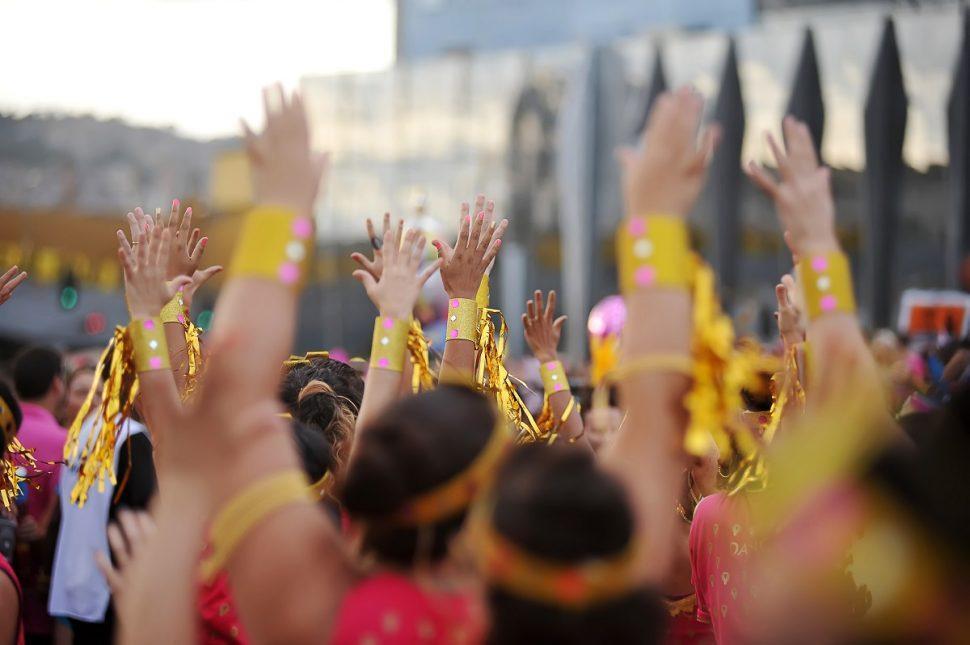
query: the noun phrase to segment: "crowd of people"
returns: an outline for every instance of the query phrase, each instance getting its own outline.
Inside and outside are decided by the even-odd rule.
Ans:
[[[291,356],[300,293],[316,237],[311,211],[326,178],[327,158],[312,152],[302,99],[275,87],[264,91],[266,125],[258,132],[243,128],[256,205],[245,215],[209,331],[202,335],[188,316],[195,291],[223,267],[202,267],[206,239],[176,199],[167,215],[134,209],[117,237],[130,323],[117,329],[98,361],[66,370],[64,356],[45,346],[25,349],[11,362],[11,385],[0,384],[0,423],[4,436],[0,643],[67,643],[668,643],[967,642],[970,637],[970,556],[968,351],[958,341],[912,353],[891,333],[867,338],[857,319],[850,265],[836,235],[831,182],[804,124],[787,116],[782,143],[767,135],[776,170],[751,163],[746,173],[774,202],[794,269],[776,281],[778,340],[766,345],[736,336],[716,297],[716,275],[692,252],[687,217],[700,194],[718,137],[717,125],[702,127],[703,98],[689,87],[662,94],[656,101],[638,147],[619,151],[625,214],[615,235],[619,293],[590,313],[590,363],[567,365],[557,351],[565,318],[556,314],[556,293],[535,292],[522,318],[526,342],[540,369],[537,397],[506,368],[506,322],[489,301],[488,278],[508,224],[484,196],[460,206],[456,240],[434,239],[386,215],[380,230],[366,222],[373,255],[355,254],[356,277],[377,310],[368,365],[340,362],[324,351]],[[447,296],[444,339],[428,338],[413,313],[425,284],[436,273]],[[27,276],[15,266],[0,279],[0,305]]]

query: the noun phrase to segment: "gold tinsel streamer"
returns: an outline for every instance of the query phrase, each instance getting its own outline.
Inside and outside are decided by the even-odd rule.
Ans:
[[[780,385],[777,389],[769,413],[769,422],[764,430],[763,443],[768,444],[773,440],[785,411],[790,404],[796,404],[800,409],[804,408],[805,400],[805,393],[799,378],[797,356],[798,346],[789,348],[786,354],[784,377]]]
[[[535,441],[540,439],[540,432],[532,415],[521,399],[515,386],[514,379],[503,364],[507,348],[508,326],[500,310],[482,307],[479,312],[479,339],[475,372],[477,385],[484,391],[494,396],[499,410],[509,421],[515,432],[518,441]],[[492,317],[499,318],[499,326],[497,330]]]
[[[195,390],[202,368],[202,357],[200,337],[201,331],[194,323],[190,322],[183,323],[186,347],[188,367],[185,383],[185,387],[182,396],[183,401],[188,399]]]
[[[549,396],[545,396],[542,409],[539,416],[534,420],[538,429],[538,436],[535,440],[552,444],[558,439],[560,428],[567,422],[569,418],[579,407],[574,397],[570,397],[570,400],[562,414],[558,417],[554,414],[549,401]],[[531,441],[531,437],[525,437],[524,441]]]
[[[420,322],[412,318],[407,338],[407,348],[412,365],[411,385],[414,393],[434,389],[437,381],[430,365],[430,353],[428,341],[424,335]]]
[[[113,484],[117,483],[114,467],[115,444],[119,427],[130,415],[131,409],[138,392],[138,379],[133,363],[132,348],[127,330],[123,327],[116,327],[112,338],[102,355],[96,369],[97,376],[108,372],[102,390],[102,401],[97,412],[96,425],[82,447],[80,443],[80,433],[83,422],[88,417],[99,380],[96,378],[81,409],[68,432],[64,449],[64,457],[69,467],[78,467],[78,480],[71,492],[71,501],[82,508],[86,501],[90,487],[97,481],[99,493],[105,491],[105,479]]]
[[[33,455],[33,451],[26,448],[15,436],[10,441],[6,448],[6,452],[3,459],[0,463],[0,500],[7,511],[13,510],[14,503],[19,493],[20,482],[27,481],[30,477],[18,474],[18,469],[22,467],[26,470],[36,468],[36,460]],[[19,455],[25,463],[18,465],[14,459],[14,455]]]

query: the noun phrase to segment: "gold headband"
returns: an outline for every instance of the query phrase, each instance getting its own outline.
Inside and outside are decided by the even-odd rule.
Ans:
[[[509,444],[509,433],[500,417],[487,444],[467,468],[445,483],[429,491],[419,494],[389,518],[389,524],[411,526],[431,524],[468,508],[477,495],[484,489],[490,481]]]
[[[302,365],[309,364],[312,360],[321,359],[329,359],[329,351],[313,351],[309,352],[306,352],[303,357],[291,355],[283,362],[283,367],[290,369],[298,365]]]
[[[628,594],[639,585],[634,566],[636,551],[634,542],[617,554],[606,558],[589,559],[572,564],[567,564],[543,559],[525,551],[497,532],[490,523],[491,507],[486,504],[476,512],[472,525],[472,535],[475,542],[480,572],[487,582],[518,597],[575,611]]]

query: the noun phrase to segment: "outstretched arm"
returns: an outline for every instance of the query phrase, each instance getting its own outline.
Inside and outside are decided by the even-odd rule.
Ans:
[[[357,434],[398,397],[403,370],[408,362],[406,343],[412,313],[422,287],[441,265],[441,259],[424,268],[420,267],[427,240],[420,231],[410,228],[401,240],[402,221],[395,234],[390,229],[385,232],[381,276],[376,280],[372,273],[362,269],[354,272],[354,277],[362,283],[379,312],[374,335],[366,387],[357,421]]]
[[[522,317],[526,341],[535,357],[539,361],[544,378],[544,392],[555,423],[559,423],[573,400],[572,393],[567,383],[545,383],[549,380],[564,379],[565,373],[559,360],[558,347],[562,328],[566,321],[566,315],[555,318],[556,292],[550,291],[543,307],[543,293],[537,289],[534,294],[534,299],[527,302],[526,313]],[[585,447],[592,449],[583,434],[583,424],[580,411],[574,408],[558,430],[560,437],[570,440],[580,440]]]
[[[621,280],[630,323],[624,330],[620,369],[630,364],[630,372],[619,381],[620,402],[628,418],[602,457],[603,463],[625,482],[635,512],[640,543],[639,571],[645,582],[656,584],[663,579],[673,555],[676,519],[673,509],[679,490],[679,476],[684,467],[683,434],[688,419],[681,402],[689,387],[689,377],[668,366],[656,369],[635,369],[637,362],[660,356],[675,363],[688,363],[691,332],[691,299],[687,287],[690,266],[686,218],[702,188],[708,163],[716,140],[716,129],[707,130],[699,147],[695,139],[704,101],[687,87],[659,97],[637,151],[627,150],[621,153],[626,215],[618,249],[621,259]],[[667,238],[657,237],[667,230]]]
[[[472,312],[475,299],[487,270],[497,255],[508,221],[504,219],[498,224],[492,222],[486,225],[487,216],[485,210],[474,215],[474,222],[467,203],[463,203],[461,220],[458,238],[454,247],[441,240],[436,240],[432,243],[442,261],[441,272],[442,282],[449,299],[447,314],[450,322],[457,323],[463,317],[478,315]],[[453,334],[449,333],[445,343],[440,374],[440,380],[467,380],[473,376],[475,366],[477,339],[464,338],[465,334]]]

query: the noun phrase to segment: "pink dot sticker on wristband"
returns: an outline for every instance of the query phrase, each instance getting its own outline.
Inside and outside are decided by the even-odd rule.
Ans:
[[[454,299],[450,301],[450,304],[451,308],[456,309],[458,308],[460,304],[458,299]]]
[[[643,236],[646,232],[646,223],[644,219],[639,217],[631,217],[628,224],[628,232],[635,237]]]
[[[150,331],[155,329],[154,321],[150,319],[147,319],[143,321],[143,328]]]
[[[283,284],[289,285],[295,283],[299,278],[300,272],[299,267],[295,264],[290,262],[286,262],[281,264],[278,271],[278,277]]]
[[[560,383],[556,383],[553,389],[554,389],[555,392],[558,392],[563,390],[563,385]]]
[[[383,319],[383,326],[384,328],[389,330],[393,328],[395,322],[393,318],[387,317]]]
[[[637,285],[643,287],[652,286],[656,278],[656,273],[653,267],[649,266],[642,266],[635,271],[634,276],[634,280]]]
[[[451,332],[451,338],[456,340],[459,336],[459,330],[454,328]]]
[[[186,321],[185,316],[183,313],[179,313],[181,314],[178,314],[177,319],[179,323],[184,324]]]
[[[292,224],[292,232],[294,236],[300,239],[304,239],[309,238],[312,233],[312,222],[309,218],[301,217],[294,220]]]
[[[383,368],[387,368],[389,365],[389,360],[386,358],[382,358],[378,360],[378,367]]]
[[[834,295],[826,295],[820,299],[819,303],[821,310],[825,312],[829,312],[835,310],[837,306],[837,301]]]
[[[814,271],[818,273],[825,272],[828,268],[828,261],[826,256],[822,255],[813,257],[811,261],[811,266]]]
[[[551,371],[556,369],[558,366],[558,362],[554,361],[546,363],[546,369]]]
[[[149,359],[149,364],[150,368],[154,370],[156,369],[160,369],[162,365],[162,361],[160,357],[154,356]]]

